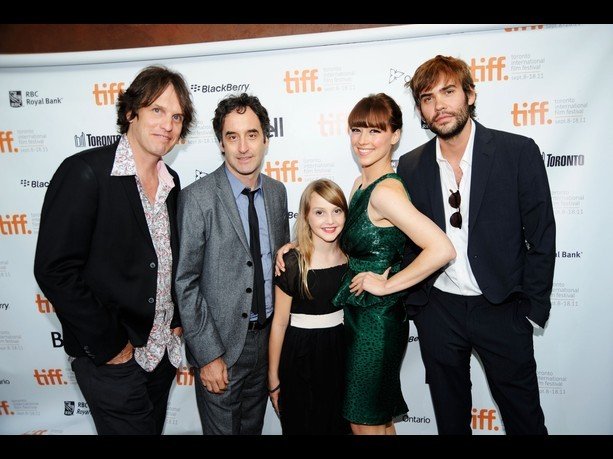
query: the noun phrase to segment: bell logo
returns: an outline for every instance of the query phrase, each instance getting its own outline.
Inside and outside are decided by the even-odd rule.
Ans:
[[[522,103],[522,109],[520,109],[518,103],[514,103],[511,113],[513,117],[513,125],[518,127],[523,126],[539,124],[540,125],[549,124],[553,123],[551,119],[546,119],[545,116],[549,110],[547,101],[541,101],[539,102],[534,102],[530,103],[526,102]]]
[[[318,123],[320,131],[321,136],[327,137],[328,136],[337,136],[347,131],[347,115],[344,113],[329,113],[326,115],[320,114]]]
[[[181,368],[177,368],[176,375],[176,384],[182,386],[192,386],[194,383],[194,369],[184,366],[179,367]]]
[[[55,312],[55,311],[52,305],[47,298],[44,297],[37,293],[35,299],[35,303],[37,307],[39,313],[44,314],[51,313]]]
[[[501,429],[498,425],[494,425],[494,420],[498,418],[496,418],[496,409],[482,409],[472,408],[472,419],[471,426],[473,430],[480,430],[497,431]]]
[[[285,183],[292,182],[302,182],[302,178],[297,176],[298,166],[298,160],[285,160],[283,161],[274,161],[274,167],[272,166],[270,161],[267,161],[264,173],[270,177]]]
[[[480,64],[477,63],[475,58],[471,58],[470,71],[475,82],[479,82],[494,81],[494,69],[495,71],[495,81],[508,80],[508,76],[503,74],[503,70],[506,66],[505,64],[506,56],[497,56],[499,57],[480,58],[479,60]]]
[[[529,30],[539,30],[543,29],[544,25],[533,25],[531,26],[514,27],[510,28],[504,28],[504,31],[507,32],[526,31]]]
[[[1,401],[0,402],[0,415],[13,415],[16,414],[12,411],[11,410],[8,401],[4,400],[3,400]]]
[[[31,234],[32,232],[27,226],[26,214],[14,214],[12,215],[5,215],[4,217],[0,215],[0,235],[8,235]]]
[[[114,82],[107,85],[107,83],[103,83],[100,85],[96,83],[92,92],[96,105],[100,106],[109,105],[114,105],[117,97],[124,87],[124,83],[122,82],[116,83]]]
[[[13,132],[11,131],[0,131],[0,153],[16,153],[20,150],[18,148],[13,146],[14,137],[12,136]]]
[[[294,76],[290,76],[290,70],[285,72],[285,79],[284,77],[286,92],[289,94],[311,92],[321,92],[323,89],[315,84],[318,79],[317,75],[318,71],[317,69],[304,69],[303,71],[295,70],[291,73]]]
[[[283,118],[281,117],[274,117],[270,125],[270,132],[269,137],[283,137],[284,135],[283,122]]]
[[[42,386],[51,385],[66,385],[69,383],[62,379],[62,369],[43,369],[39,370],[35,368],[33,375],[38,385],[44,385]]]
[[[52,345],[53,348],[58,348],[63,347],[63,339],[61,333],[57,332],[50,332]]]

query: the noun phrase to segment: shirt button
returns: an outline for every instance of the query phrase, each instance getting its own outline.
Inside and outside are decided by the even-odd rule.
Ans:
[[[153,262],[150,263],[150,268],[152,268],[152,269],[156,267],[156,264]]]
[[[247,261],[247,266],[251,267],[253,264],[251,261]]]
[[[251,293],[252,291],[252,289],[251,288],[247,288],[246,291],[246,293]]]
[[[155,300],[153,299],[155,298],[149,298],[148,301],[150,304],[153,304]]]

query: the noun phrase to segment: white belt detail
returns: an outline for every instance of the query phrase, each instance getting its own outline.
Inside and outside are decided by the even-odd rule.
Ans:
[[[290,313],[290,325],[297,328],[308,329],[316,329],[331,328],[344,323],[344,314],[342,309],[332,313],[316,315],[308,314],[302,314]]]

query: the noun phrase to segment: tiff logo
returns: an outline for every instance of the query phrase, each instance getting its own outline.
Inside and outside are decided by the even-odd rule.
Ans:
[[[177,368],[176,375],[176,384],[184,386],[192,386],[194,383],[194,369],[183,366],[179,367],[181,368]]]
[[[1,400],[0,403],[0,415],[13,415],[16,414],[12,411],[11,411],[9,403],[5,400]]]
[[[529,109],[527,101],[522,104],[523,109],[519,109],[519,105],[516,101],[513,105],[513,110],[511,110],[511,115],[513,115],[513,126],[528,126],[526,125],[534,126],[537,122],[537,114],[538,116],[538,124],[551,124],[551,119],[545,119],[545,115],[549,112],[549,102],[542,101],[544,102],[532,102]]]
[[[5,215],[4,217],[0,216],[0,234],[4,235],[23,234],[31,234],[32,232],[27,226],[26,214],[14,214],[12,215]]]
[[[514,103],[511,113],[513,117],[513,126],[519,126],[534,125],[538,123],[540,125],[549,124],[553,123],[551,119],[546,119],[545,116],[549,110],[547,101],[542,101],[540,102],[532,102],[528,109],[528,102],[522,103],[523,109],[520,109],[518,103]]]
[[[102,83],[101,88],[98,83],[95,84],[92,93],[94,97],[96,105],[100,106],[107,105],[112,105],[116,103],[116,98],[123,89],[125,83],[121,82],[117,83],[114,82],[107,85],[107,83]]]
[[[297,176],[298,168],[298,160],[285,160],[283,161],[274,161],[274,167],[272,166],[270,161],[267,161],[264,173],[270,177],[285,183],[290,182],[302,182],[302,178]]]
[[[48,299],[37,293],[35,299],[35,303],[37,307],[39,313],[45,314],[47,313],[51,313],[55,312],[55,311],[52,305]]]
[[[286,71],[284,80],[286,85],[286,92],[290,94],[296,93],[315,92],[319,92],[323,89],[319,86],[314,85],[318,79],[317,75],[318,71],[317,69],[305,69],[301,71],[299,70],[294,70],[293,73],[294,76],[290,76],[290,71]]]
[[[510,28],[504,28],[504,31],[507,32],[526,31],[529,30],[539,30],[543,29],[544,25],[533,25],[531,26],[514,27]]]
[[[35,368],[33,375],[38,385],[66,385],[69,383],[62,379],[62,369],[43,369],[39,370]]]
[[[342,113],[334,114],[330,113],[326,115],[320,114],[318,123],[320,132],[321,135],[326,137],[329,136],[337,136],[347,131],[347,118],[346,114]]]
[[[486,430],[490,431],[492,430],[497,431],[501,428],[493,423],[496,418],[496,409],[481,409],[473,408],[471,418],[472,419],[471,426],[473,430]]]
[[[475,58],[471,58],[470,70],[475,82],[494,81],[494,70],[496,75],[495,80],[499,81],[502,80],[508,80],[508,76],[503,74],[503,70],[506,66],[505,64],[506,56],[500,56],[496,57],[489,57],[486,65],[486,58],[480,58],[478,65]]]
[[[20,150],[13,146],[14,137],[12,136],[13,132],[11,131],[0,131],[0,153],[6,153],[4,152],[12,153],[16,153]]]

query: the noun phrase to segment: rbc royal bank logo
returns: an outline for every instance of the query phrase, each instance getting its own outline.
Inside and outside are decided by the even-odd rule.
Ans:
[[[64,415],[66,416],[70,416],[74,415],[75,409],[75,402],[73,401],[64,401]]]
[[[22,92],[18,90],[12,90],[14,91],[9,91],[9,98],[10,106],[14,108],[22,107],[23,105]]]

